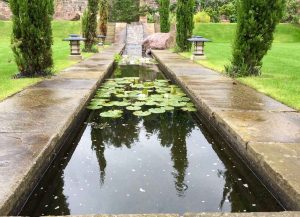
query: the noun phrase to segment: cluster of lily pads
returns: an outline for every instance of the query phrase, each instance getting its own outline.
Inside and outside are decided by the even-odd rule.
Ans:
[[[190,112],[195,112],[196,110],[194,105],[186,95],[178,86],[170,84],[168,80],[160,80],[141,82],[138,77],[125,77],[119,78],[107,79],[106,83],[103,84],[96,94],[87,108],[93,110],[99,110],[107,107],[111,110],[101,112],[100,117],[115,118],[121,118],[123,113],[123,107],[127,110],[132,111],[135,116],[147,116],[153,114],[160,114],[177,109]]]

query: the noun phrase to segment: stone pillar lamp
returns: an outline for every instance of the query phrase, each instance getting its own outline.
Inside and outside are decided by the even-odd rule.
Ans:
[[[82,58],[80,46],[80,42],[85,40],[85,38],[83,38],[79,35],[75,34],[71,34],[70,33],[69,38],[65,38],[64,41],[69,41],[70,43],[70,59],[75,60],[82,60]]]
[[[194,36],[191,38],[187,40],[192,43],[193,43],[194,51],[192,56],[192,60],[201,59],[206,59],[204,51],[205,42],[210,42],[212,41],[201,36]]]

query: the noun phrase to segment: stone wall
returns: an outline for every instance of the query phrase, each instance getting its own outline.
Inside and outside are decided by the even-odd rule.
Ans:
[[[56,0],[55,5],[55,12],[54,19],[73,20],[79,20],[81,15],[82,15],[87,6],[87,0]]]
[[[83,13],[85,9],[87,6],[87,0],[55,0],[55,12],[54,19],[73,20],[78,20]],[[8,4],[0,0],[0,20],[7,20],[10,18],[11,14]],[[146,4],[153,8],[158,8],[158,4],[157,4],[156,0],[141,0],[141,4],[145,3]],[[172,3],[176,2],[176,0],[171,0],[171,4]]]
[[[9,20],[11,16],[12,15],[9,7],[7,3],[0,0],[0,20]]]

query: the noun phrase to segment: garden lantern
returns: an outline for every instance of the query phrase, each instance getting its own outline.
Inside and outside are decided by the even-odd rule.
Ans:
[[[210,40],[205,38],[201,36],[194,36],[191,38],[187,40],[192,43],[193,43],[194,50],[193,55],[193,59],[199,58],[200,59],[205,59],[205,55],[204,50],[205,42],[210,42]]]
[[[80,46],[80,42],[85,40],[85,38],[83,38],[79,35],[75,34],[71,34],[70,33],[69,38],[65,38],[64,41],[69,41],[70,43],[70,58],[73,59],[82,59]]]
[[[106,36],[104,35],[97,35],[98,40],[99,38],[99,43],[98,44],[99,46],[103,46],[105,42]]]

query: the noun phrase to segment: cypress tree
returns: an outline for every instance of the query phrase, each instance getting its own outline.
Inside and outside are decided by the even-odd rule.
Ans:
[[[225,67],[227,73],[233,77],[244,76],[248,76],[252,75],[256,76],[261,74],[262,60],[263,58],[271,47],[273,40],[273,34],[277,25],[282,18],[285,5],[285,0],[237,0],[238,16],[238,22],[237,29],[233,51],[231,65]]]
[[[82,18],[82,33],[84,38],[86,38],[85,43],[84,51],[89,52],[93,52],[93,47],[96,43],[97,42],[96,38],[97,34],[97,16],[98,12],[99,4],[98,0],[88,0],[88,5],[86,10]]]
[[[100,34],[105,35],[106,37],[107,33],[107,29],[108,15],[108,1],[106,0],[100,0],[99,3],[99,30]]]
[[[176,38],[177,48],[178,46],[179,51],[186,51],[190,50],[191,46],[191,44],[186,40],[192,36],[192,35],[194,24],[193,19],[193,15],[195,3],[195,0],[178,0],[177,3],[176,17],[177,21],[176,27],[177,31]]]
[[[43,76],[51,73],[51,70],[53,66],[52,51],[51,47],[53,43],[51,22],[54,10],[53,0],[9,0],[10,6],[13,15],[12,19],[13,23],[13,29],[11,41],[13,53],[14,53],[15,59],[17,65],[21,76],[29,77],[34,76]]]
[[[160,28],[161,32],[166,33],[170,31],[169,13],[170,1],[171,0],[160,0],[159,2],[160,6],[159,10],[160,18]]]

